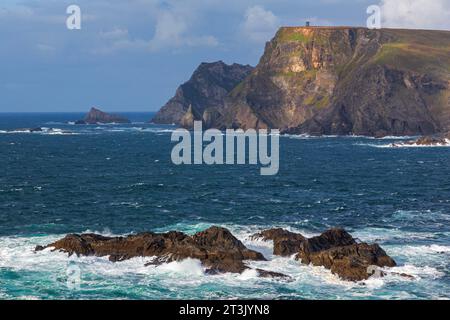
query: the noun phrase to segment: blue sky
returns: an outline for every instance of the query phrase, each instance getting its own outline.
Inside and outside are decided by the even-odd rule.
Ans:
[[[264,45],[274,34],[280,25],[303,25],[307,19],[315,25],[340,25],[365,26],[367,17],[366,10],[369,5],[378,3],[382,8],[383,26],[413,28],[450,29],[450,0],[316,0],[312,1],[290,0],[265,0],[261,1],[245,0],[128,0],[2,0],[0,10],[0,112],[55,111],[62,112],[85,111],[94,105],[108,111],[154,111],[160,108],[174,93],[178,85],[186,81],[201,62],[210,62],[218,60],[256,65],[263,51]],[[66,9],[71,3],[81,7],[82,19],[81,30],[67,30],[66,25]]]

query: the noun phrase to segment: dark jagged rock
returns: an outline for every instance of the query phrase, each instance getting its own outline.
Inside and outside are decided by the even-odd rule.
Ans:
[[[74,123],[79,125],[90,124],[108,124],[112,123],[125,124],[130,123],[130,120],[129,120],[124,117],[118,115],[110,114],[104,112],[98,109],[93,107],[85,117],[83,120],[79,120]]]
[[[365,243],[357,243],[355,239],[343,229],[332,229],[327,231],[319,236],[306,239],[302,235],[293,233],[282,229],[271,229],[252,236],[274,241],[274,245],[278,242],[289,241],[292,245],[289,249],[297,249],[296,259],[301,261],[304,264],[311,264],[315,266],[322,266],[328,269],[333,273],[345,280],[352,281],[359,281],[367,279],[371,276],[369,267],[373,266],[382,267],[391,267],[396,266],[395,261],[387,255],[385,251],[377,244],[370,245]],[[274,254],[286,255],[285,252],[292,253],[292,251],[285,251],[277,249],[274,247]]]
[[[290,280],[292,278],[284,274],[276,272],[259,269],[255,269],[258,273],[259,276],[265,278],[278,278]]]
[[[173,261],[180,261],[188,258],[199,259],[205,267],[208,274],[224,273],[225,272],[240,273],[250,268],[245,264],[244,260],[265,261],[264,257],[261,253],[248,249],[226,229],[217,227],[212,227],[204,231],[199,232],[192,236],[179,232],[173,231],[161,234],[153,233],[144,233],[122,237],[108,237],[92,234],[86,234],[80,235],[72,234],[44,247],[40,246],[36,247],[36,251],[40,251],[46,248],[65,252],[70,255],[93,256],[109,256],[110,261],[116,262],[138,257],[154,257],[156,258],[146,265],[157,265]],[[280,276],[287,277],[280,274],[268,271],[258,270],[262,276],[271,277]]]
[[[333,273],[339,275],[343,280],[357,281],[364,280],[370,277],[369,266],[386,267],[392,267],[397,264],[377,244],[369,245],[365,243],[356,243],[352,236],[342,229],[332,229],[319,236],[308,239],[302,244],[299,252],[295,258],[306,264],[311,264],[315,266],[323,266],[328,269]]]
[[[351,235],[342,229],[330,229],[319,236],[313,237],[305,240],[301,245],[299,254],[301,258],[306,257],[307,254],[321,251],[330,249],[330,248],[346,246],[356,244],[356,242]]]
[[[251,66],[247,66],[236,64],[228,65],[221,61],[211,63],[202,63],[195,71],[189,81],[185,83],[178,88],[174,97],[167,102],[155,116],[151,121],[159,124],[179,124],[191,105],[194,112],[199,115],[199,119],[201,119],[205,110],[208,108],[223,109],[226,96],[240,83],[244,80],[253,69]]]
[[[369,245],[364,243],[345,246],[335,247],[325,250],[314,252],[304,253],[302,252],[297,255],[297,259],[301,260],[302,263],[307,264],[311,264],[315,266],[322,266],[331,270],[332,273],[339,275],[342,279],[350,281],[359,281],[367,279],[371,276],[369,266],[386,267],[392,267],[396,266],[395,261],[387,255],[385,251],[377,244]]]
[[[256,234],[251,237],[253,239],[261,239],[264,241],[273,241],[274,245],[273,254],[281,256],[290,256],[294,254],[298,253],[301,245],[306,239],[306,238],[299,234],[294,233],[280,228],[262,231],[261,233]]]

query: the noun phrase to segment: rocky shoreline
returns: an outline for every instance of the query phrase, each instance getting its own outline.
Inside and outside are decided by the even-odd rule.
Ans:
[[[214,226],[191,236],[181,232],[175,231],[164,233],[157,233],[149,232],[123,237],[107,237],[95,234],[70,234],[53,243],[35,248],[36,253],[49,248],[55,251],[65,252],[69,255],[108,257],[111,262],[118,262],[137,257],[148,257],[153,259],[145,265],[155,265],[192,258],[200,260],[205,269],[205,273],[211,275],[223,273],[241,273],[252,268],[247,265],[247,261],[268,261],[262,253],[248,248],[227,229]],[[295,259],[304,264],[324,267],[344,280],[351,281],[360,281],[368,279],[372,274],[374,267],[380,268],[397,266],[395,262],[378,244],[360,243],[343,229],[331,229],[318,236],[310,238],[281,229],[269,229],[253,235],[250,239],[259,239],[265,241],[273,241],[274,245],[273,253],[277,256],[289,257],[295,255]],[[255,269],[261,277],[268,277],[290,279],[288,275],[268,270]]]

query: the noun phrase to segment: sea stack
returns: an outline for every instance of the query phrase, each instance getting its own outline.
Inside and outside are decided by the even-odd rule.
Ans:
[[[101,123],[104,124],[117,123],[122,124],[131,123],[130,120],[124,117],[118,115],[110,114],[104,112],[94,107],[92,107],[88,114],[84,117],[84,119],[76,121],[75,124],[97,124]]]

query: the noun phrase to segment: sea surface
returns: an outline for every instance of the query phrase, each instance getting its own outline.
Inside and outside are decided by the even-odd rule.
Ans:
[[[83,117],[83,114],[0,114],[0,299],[239,299],[243,298],[270,299],[450,299],[450,147],[412,148],[393,148],[389,144],[402,138],[373,139],[362,137],[328,137],[288,136],[280,138],[280,170],[277,176],[261,176],[257,166],[174,166],[169,155],[174,144],[169,140],[174,127],[148,124],[151,114],[125,114],[134,122],[129,125],[103,125],[77,126],[69,123]],[[145,257],[112,264],[107,258],[87,257],[68,257],[64,254],[47,250],[35,254],[34,246],[47,244],[69,233],[95,232],[107,235],[125,235],[139,232],[176,230],[193,233],[214,225],[227,227],[249,247],[263,252],[270,261],[249,263],[249,265],[290,275],[293,281],[259,278],[255,272],[207,276],[197,260],[187,260],[156,267],[144,267]],[[377,242],[397,261],[398,267],[386,270],[388,276],[357,283],[344,282],[324,268],[301,265],[292,258],[272,257],[270,243],[249,240],[249,234],[271,227],[281,227],[310,236],[319,234],[331,227],[344,227],[362,241]],[[78,271],[80,280],[76,286],[70,285],[74,270]],[[15,129],[43,127],[45,131],[32,133]],[[406,273],[414,278],[400,277],[398,273]]]

